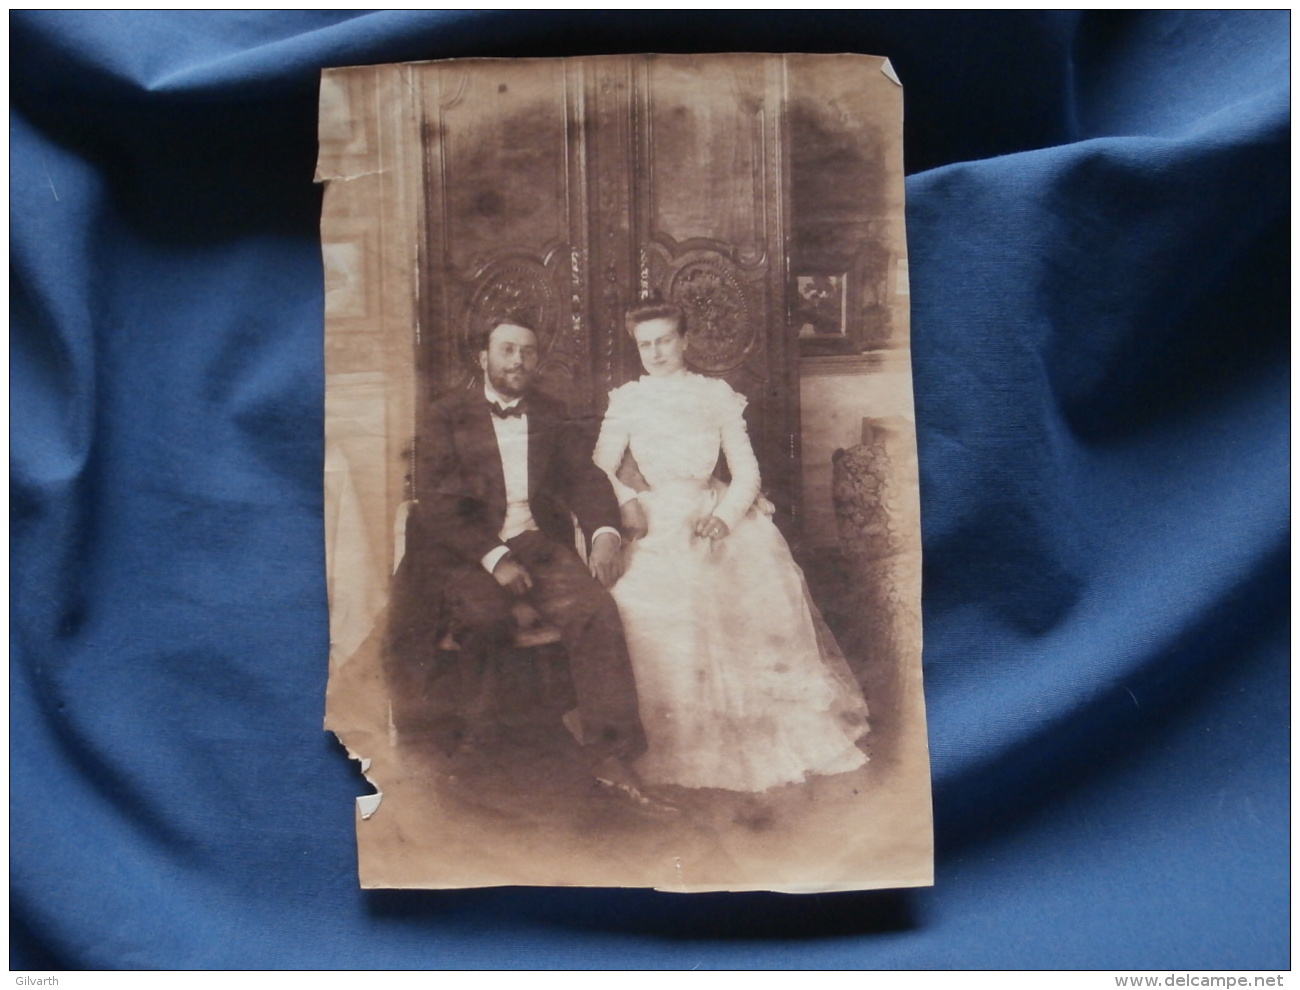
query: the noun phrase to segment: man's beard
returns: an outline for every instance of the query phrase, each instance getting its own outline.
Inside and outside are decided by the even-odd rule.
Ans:
[[[532,383],[533,375],[527,371],[521,369],[513,373],[494,371],[490,369],[488,373],[489,382],[494,390],[502,397],[511,400],[521,398],[529,389]]]

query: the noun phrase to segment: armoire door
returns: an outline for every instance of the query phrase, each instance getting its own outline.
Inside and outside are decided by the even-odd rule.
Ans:
[[[788,522],[795,517],[798,487],[798,399],[795,357],[785,329],[785,222],[787,191],[782,152],[783,64],[779,56],[619,56],[578,60],[505,60],[443,65],[423,78],[426,222],[422,254],[420,362],[431,390],[424,400],[473,382],[477,335],[503,319],[523,322],[539,332],[540,386],[582,416],[602,414],[608,390],[642,373],[622,321],[627,307],[650,297],[680,303],[687,315],[690,366],[699,373],[724,378],[750,401],[747,417],[766,489]]]
[[[521,322],[537,331],[541,352],[540,385],[579,412],[590,408],[594,388],[586,297],[587,212],[581,100],[580,64],[562,60],[505,60],[447,63],[423,75],[426,223],[421,261],[421,337],[417,344],[424,380],[430,384],[430,400],[449,390],[466,387],[475,379],[479,334],[502,321]]]
[[[689,366],[702,374],[723,378],[750,401],[745,417],[762,471],[764,488],[786,522],[796,518],[798,485],[798,368],[786,329],[785,216],[786,193],[782,165],[783,62],[779,56],[645,56],[634,60],[636,83],[631,113],[635,126],[633,235],[637,246],[637,296],[655,295],[683,306],[687,318]]]

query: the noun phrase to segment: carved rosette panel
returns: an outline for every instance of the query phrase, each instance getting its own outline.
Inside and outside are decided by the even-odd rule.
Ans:
[[[550,275],[543,266],[523,261],[515,261],[494,267],[480,279],[468,305],[462,329],[462,346],[468,356],[474,351],[478,335],[495,325],[505,322],[516,322],[532,328],[538,333],[540,354],[546,355],[552,345],[559,316],[560,306]]]
[[[538,374],[541,385],[558,397],[569,400],[586,346],[583,322],[568,303],[565,294],[581,290],[580,254],[566,250],[554,252],[546,264],[530,259],[516,258],[494,264],[478,279],[465,310],[459,336],[459,343],[466,370],[477,366],[476,342],[482,332],[503,322],[519,323],[534,329],[538,336],[539,358]],[[550,262],[563,261],[563,271],[554,270]]]
[[[689,342],[688,360],[693,367],[706,374],[723,375],[739,367],[757,342],[760,322],[743,274],[724,256],[710,252],[695,252],[680,261],[666,280],[665,297],[685,309]]]

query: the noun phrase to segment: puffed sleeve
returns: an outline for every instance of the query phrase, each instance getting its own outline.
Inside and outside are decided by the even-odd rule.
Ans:
[[[638,496],[638,492],[621,481],[617,476],[629,443],[629,405],[632,398],[629,386],[624,386],[610,392],[610,400],[596,445],[593,457],[594,463],[609,477],[620,507]]]
[[[733,530],[751,507],[759,493],[761,485],[759,467],[750,442],[743,416],[746,400],[723,381],[715,379],[717,413],[719,417],[721,443],[731,477],[731,482],[727,492],[714,509],[714,514]]]

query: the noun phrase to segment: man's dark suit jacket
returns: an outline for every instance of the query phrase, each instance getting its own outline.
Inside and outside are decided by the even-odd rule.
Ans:
[[[444,398],[432,408],[426,433],[417,446],[416,499],[408,521],[406,555],[431,556],[441,566],[476,562],[501,543],[499,536],[506,514],[506,493],[503,466],[488,405],[481,390]],[[593,440],[567,418],[564,405],[535,390],[525,398],[528,423],[528,470],[530,510],[539,529],[559,544],[574,546],[573,515],[588,541],[600,527],[619,528],[619,509],[609,480],[592,461]]]
[[[406,526],[405,553],[394,580],[389,636],[392,659],[424,656],[444,630],[443,589],[453,569],[466,565],[479,566],[482,558],[501,543],[499,535],[507,513],[504,472],[490,411],[481,389],[440,399],[430,410],[416,450],[415,495]],[[568,418],[563,404],[535,390],[525,398],[528,420],[528,470],[530,509],[538,528],[555,542],[570,547],[575,546],[574,515],[587,541],[602,527],[619,528],[619,507],[608,479],[591,460],[594,439]]]

